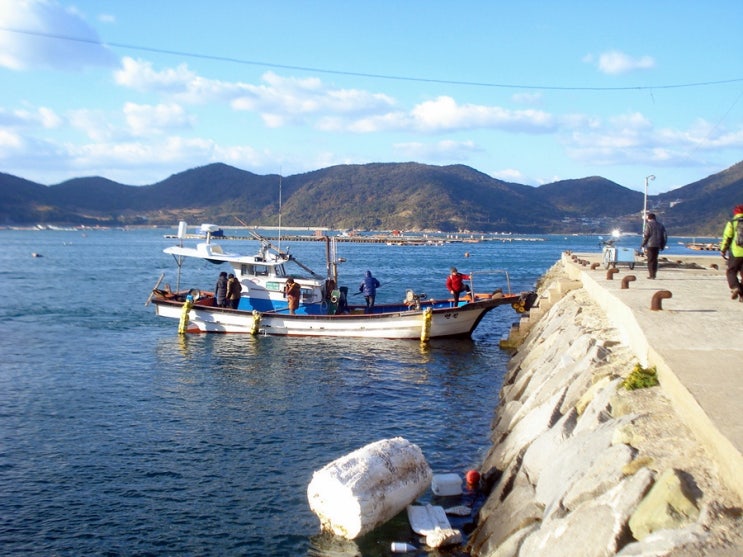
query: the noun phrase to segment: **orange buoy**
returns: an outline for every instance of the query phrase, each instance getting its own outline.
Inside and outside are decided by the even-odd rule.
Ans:
[[[478,471],[474,470],[469,470],[465,476],[466,482],[468,487],[478,487],[480,480],[480,475]]]

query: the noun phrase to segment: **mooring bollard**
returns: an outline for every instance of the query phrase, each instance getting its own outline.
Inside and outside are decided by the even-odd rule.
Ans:
[[[600,266],[600,263],[596,262],[592,264],[591,265],[590,269],[593,270],[594,270]]]
[[[606,277],[607,280],[613,280],[613,275],[619,272],[618,269],[614,268],[611,268],[607,270]]]
[[[629,282],[635,281],[637,278],[633,275],[626,275],[622,280],[621,285],[621,289],[628,289],[629,287]]]
[[[650,309],[653,311],[657,311],[662,310],[662,300],[672,298],[672,293],[667,290],[662,290],[656,292],[653,296],[651,301],[651,305]]]
[[[711,268],[715,270],[718,270],[719,269],[718,264],[714,263],[712,265],[711,263]]]

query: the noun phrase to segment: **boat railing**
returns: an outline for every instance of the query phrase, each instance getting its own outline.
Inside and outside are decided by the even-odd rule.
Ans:
[[[473,293],[475,292],[475,276],[479,277],[482,275],[499,275],[501,274],[505,275],[507,288],[507,294],[512,294],[511,289],[510,278],[507,270],[503,270],[494,269],[492,270],[484,270],[474,271],[469,273],[471,286]]]

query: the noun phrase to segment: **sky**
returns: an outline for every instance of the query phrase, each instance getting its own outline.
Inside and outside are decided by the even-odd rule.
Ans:
[[[269,0],[0,0],[0,171],[47,185],[82,176],[100,176],[129,185],[153,184],[179,172],[219,161],[258,174],[293,175],[341,164],[411,161],[435,165],[464,164],[500,180],[536,186],[560,180],[601,176],[633,190],[663,193],[704,178],[743,160],[743,8],[741,0],[567,0],[559,1],[471,0]]]

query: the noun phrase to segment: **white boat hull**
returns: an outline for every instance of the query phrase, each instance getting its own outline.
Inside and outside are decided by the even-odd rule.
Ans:
[[[232,333],[246,333],[286,336],[349,337],[395,339],[421,339],[426,322],[425,310],[409,310],[370,314],[354,313],[339,315],[292,315],[282,312],[266,312],[261,314],[245,311],[196,305],[188,310],[187,332]],[[518,303],[518,296],[496,299],[487,299],[450,308],[440,307],[431,309],[430,326],[425,338],[460,337],[469,336],[487,312],[500,305]],[[181,320],[183,312],[183,302],[157,299],[153,299],[157,315]],[[256,315],[259,320],[256,324]]]

